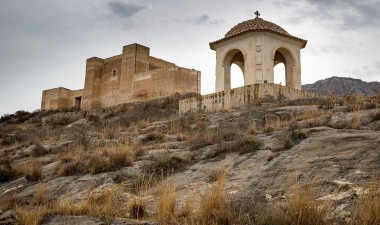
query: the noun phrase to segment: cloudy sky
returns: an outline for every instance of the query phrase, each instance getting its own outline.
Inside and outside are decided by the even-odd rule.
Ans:
[[[196,69],[202,71],[202,94],[214,92],[215,62],[215,53],[209,47],[209,42],[222,38],[227,31],[238,23],[255,17],[254,11],[259,10],[263,19],[276,23],[291,34],[309,40],[306,48],[302,50],[302,84],[310,83],[332,76],[347,76],[362,79],[366,81],[380,81],[380,0],[207,0],[179,1],[175,0],[9,0],[0,0],[0,115],[22,109],[32,111],[40,107],[41,95],[42,90],[61,86],[73,89],[83,89],[85,70],[85,60],[93,56],[104,58],[120,54],[123,46],[132,43],[139,43],[149,47],[152,55],[175,63],[180,66]],[[241,75],[237,71],[232,82],[235,87],[241,82]]]

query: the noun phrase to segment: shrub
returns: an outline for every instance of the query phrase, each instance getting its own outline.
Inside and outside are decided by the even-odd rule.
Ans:
[[[112,165],[113,169],[118,169],[122,168],[126,166],[130,166],[133,164],[134,158],[133,152],[130,148],[129,146],[121,146],[123,147],[116,148],[112,148],[106,151],[106,154],[109,158],[110,162]]]
[[[145,214],[146,216],[146,211],[147,201],[141,197],[137,197],[139,198],[135,198],[128,203],[127,209],[132,219],[139,219],[144,218]]]
[[[355,112],[352,117],[351,124],[351,128],[356,129],[360,128],[361,123],[360,120],[360,115],[358,111],[355,111]]]
[[[167,176],[180,169],[184,168],[189,162],[181,158],[176,156],[172,156],[168,153],[164,153],[166,154],[161,154],[153,159],[151,163],[144,166],[144,170],[146,174],[151,174],[158,177],[163,176]]]
[[[292,140],[296,140],[303,139],[307,138],[308,136],[305,131],[300,130],[296,130],[290,133],[292,134],[290,135]]]
[[[45,148],[38,143],[36,143],[32,149],[32,156],[37,157],[39,157],[45,155],[49,153],[48,149]]]
[[[293,145],[292,141],[291,134],[288,133],[290,132],[286,132],[282,133],[280,137],[280,142],[281,140],[284,149],[290,149]]]
[[[259,149],[262,146],[263,142],[253,137],[243,137],[245,138],[240,138],[237,143],[238,147],[238,152],[242,154],[251,152]]]
[[[95,155],[90,158],[89,167],[89,171],[93,174],[101,173],[104,172],[113,171],[115,168],[113,164],[108,160],[103,157]]]
[[[85,162],[76,160],[75,158],[62,158],[60,161],[60,162],[56,168],[55,173],[61,176],[68,176],[83,173],[85,173],[87,169],[86,168]]]
[[[380,209],[380,181],[378,178],[374,178],[370,183],[366,185],[367,192],[363,192],[365,193],[359,198],[357,214],[357,224],[373,225],[380,224],[380,213],[379,215]]]
[[[27,180],[30,181],[38,181],[43,179],[42,172],[42,166],[39,164],[36,163],[31,166],[31,167],[27,172],[26,170],[26,174],[24,174]]]
[[[12,169],[11,162],[9,158],[0,158],[0,182],[3,182],[11,180],[14,176],[15,174],[13,170]]]
[[[86,150],[89,148],[91,139],[90,136],[89,132],[89,128],[85,127],[83,127],[75,126],[71,131],[71,135],[72,139],[76,144],[77,146],[82,147]]]

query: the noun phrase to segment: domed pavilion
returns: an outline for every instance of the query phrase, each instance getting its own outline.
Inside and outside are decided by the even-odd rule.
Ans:
[[[271,22],[265,20],[259,17],[260,14],[256,11],[256,18],[239,23],[227,32],[223,38],[210,43],[210,48],[216,51],[216,92],[225,91],[231,89],[231,74],[230,70],[232,64],[236,64],[243,72],[245,86],[247,85],[261,83],[274,83],[274,67],[279,63],[284,63],[285,67],[285,86],[300,90],[301,88],[301,69],[300,50],[306,46],[307,41],[290,34],[283,28]]]

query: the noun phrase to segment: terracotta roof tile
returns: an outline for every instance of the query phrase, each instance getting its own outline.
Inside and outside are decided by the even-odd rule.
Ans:
[[[291,35],[285,30],[279,26],[271,22],[262,19],[262,18],[257,17],[254,19],[248,20],[238,24],[235,26],[229,31],[226,34],[222,39],[210,43],[211,50],[212,48],[213,50],[213,46],[225,40],[231,39],[232,38],[249,32],[262,31],[266,31],[270,32],[295,39],[304,42],[303,47],[305,47],[307,42],[307,41],[297,37]]]

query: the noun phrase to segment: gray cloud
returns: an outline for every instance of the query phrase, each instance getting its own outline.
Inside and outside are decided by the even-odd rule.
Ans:
[[[108,7],[111,11],[113,13],[120,17],[128,18],[133,16],[137,14],[139,12],[149,7],[145,6],[147,5],[143,5],[132,3],[127,3],[119,1],[110,1],[107,5]]]
[[[305,10],[299,9],[297,12],[297,16],[292,19],[296,20],[296,21],[302,18],[311,18],[323,20],[329,20],[334,21],[338,23],[338,27],[344,30],[352,30],[370,27],[373,29],[380,29],[377,25],[380,21],[380,0],[367,1],[347,0],[305,0],[313,6],[314,6],[314,10]]]
[[[213,24],[211,25],[222,24],[226,22],[222,19],[215,19],[211,18],[208,14],[203,14],[194,17],[190,19],[190,21],[198,25],[205,24]]]
[[[363,80],[374,80],[379,77],[380,73],[380,61],[376,61],[378,62],[373,62],[369,64],[360,66],[354,69],[346,69],[345,71],[354,76],[356,76],[363,79],[364,77],[365,79]]]

